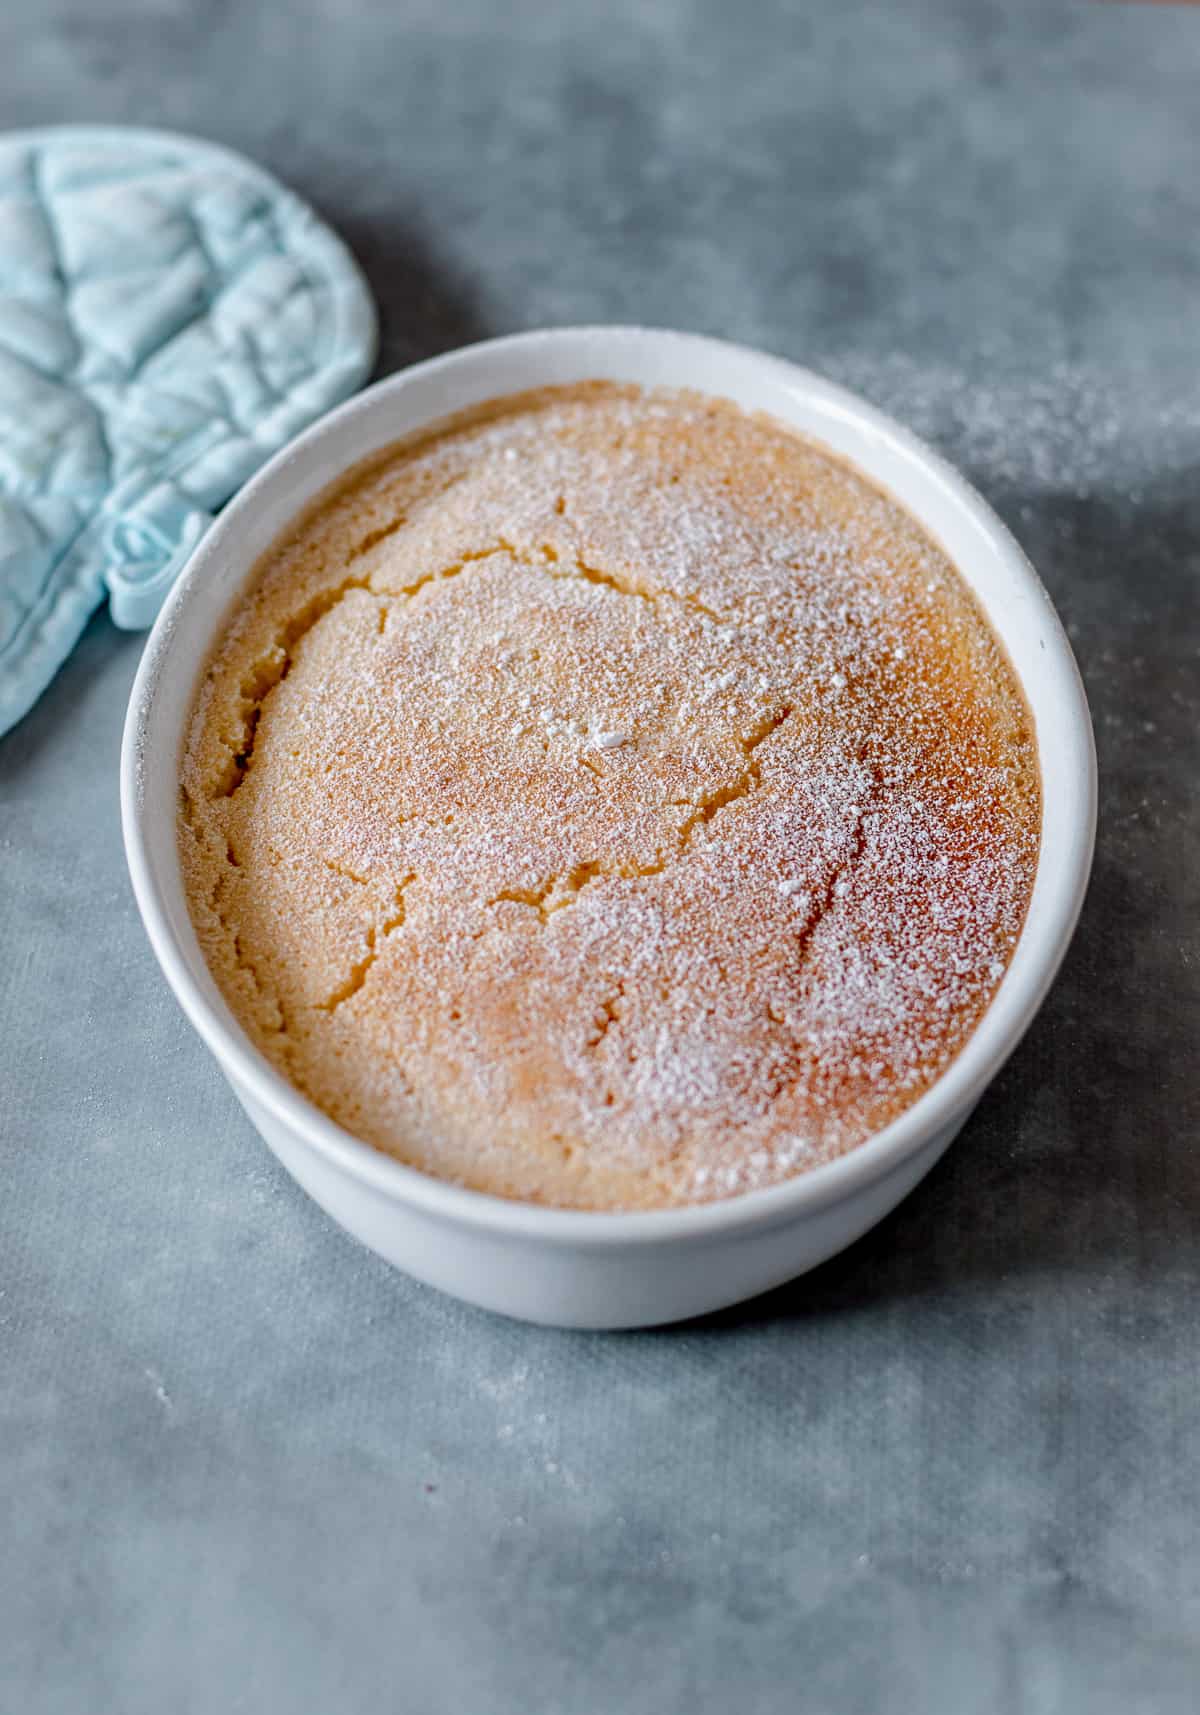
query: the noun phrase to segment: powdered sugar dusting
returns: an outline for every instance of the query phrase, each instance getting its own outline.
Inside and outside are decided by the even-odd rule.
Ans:
[[[1033,731],[1012,674],[952,567],[909,518],[847,467],[774,425],[696,396],[596,386],[529,397],[378,461],[278,543],[217,655],[197,707],[185,770],[180,834],[195,921],[217,978],[250,1032],[297,1084],[349,1128],[428,1171],[509,1195],[596,1208],[702,1200],[773,1182],[853,1146],[918,1096],[959,1050],[1002,977],[1024,914],[1036,860],[1039,807]]]

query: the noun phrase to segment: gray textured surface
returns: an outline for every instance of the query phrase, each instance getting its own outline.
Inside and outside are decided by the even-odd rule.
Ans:
[[[1076,947],[1040,1021],[948,1160],[882,1229],[804,1282],[705,1326],[647,1336],[559,1336],[486,1319],[409,1283],[345,1240],[274,1167],[164,989],[133,911],[120,856],[115,781],[119,727],[139,645],[99,620],[50,696],[0,748],[0,1709],[17,1712],[401,1711],[415,1715],[662,1715],[671,1711],[1029,1715],[1194,1710],[1200,1702],[1200,1240],[1197,724],[1200,629],[1200,9],[956,3],[739,8],[662,0],[595,11],[462,0],[174,5],[164,0],[10,2],[0,13],[0,114],[7,125],[91,117],[193,128],[253,153],[334,217],[362,257],[386,312],[383,369],[479,335],[562,320],[641,319],[728,334],[792,355],[851,383],[931,437],[978,481],[1033,555],[1071,627],[1096,712],[1104,802],[1095,881]]]

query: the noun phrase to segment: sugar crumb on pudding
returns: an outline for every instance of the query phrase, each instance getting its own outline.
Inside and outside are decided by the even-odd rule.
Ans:
[[[251,1038],[291,1081],[345,1128],[416,1168],[506,1197],[595,1210],[685,1205],[775,1183],[853,1148],[918,1099],[963,1047],[1003,977],[1022,924],[1037,863],[1040,791],[1033,725],[1010,665],[953,565],[912,518],[850,466],[771,420],[698,395],[592,384],[503,399],[360,465],[272,546],[221,639],[197,698],[182,769],[179,839],[192,918],[215,980]]]

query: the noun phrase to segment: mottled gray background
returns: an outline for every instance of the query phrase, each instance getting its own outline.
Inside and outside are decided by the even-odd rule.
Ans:
[[[17,1712],[557,1715],[1191,1712],[1200,1706],[1200,1238],[1197,732],[1200,688],[1200,7],[1008,1],[792,6],[637,0],[596,9],[469,0],[7,1],[0,11],[0,123],[127,119],[198,131],[250,152],[316,202],[356,247],[385,312],[382,370],[496,331],[597,318],[675,324],[765,345],[849,382],[940,445],[990,496],[1043,572],[1074,637],[1095,712],[1104,798],[1095,879],[1074,952],[1040,1020],[950,1157],[895,1216],[839,1260],[764,1301],[681,1331],[601,1338],[540,1331],[482,1316],[408,1282],[344,1238],[273,1165],[162,983],[133,910],[119,846],[116,775],[119,727],[140,644],[98,619],[51,693],[0,749],[0,1709]]]

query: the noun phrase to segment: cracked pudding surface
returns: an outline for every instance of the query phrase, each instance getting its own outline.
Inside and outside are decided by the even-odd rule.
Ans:
[[[301,1091],[348,1130],[413,1167],[497,1195],[563,1206],[614,1210],[699,1202],[778,1182],[858,1145],[926,1091],[965,1043],[998,986],[1021,928],[1037,863],[1041,793],[1032,723],[1010,664],[947,556],[904,510],[848,465],[774,421],[698,395],[590,384],[503,399],[361,464],[286,531],[260,563],[206,670],[184,752],[178,836],[193,923],[217,985],[252,1040]]]

